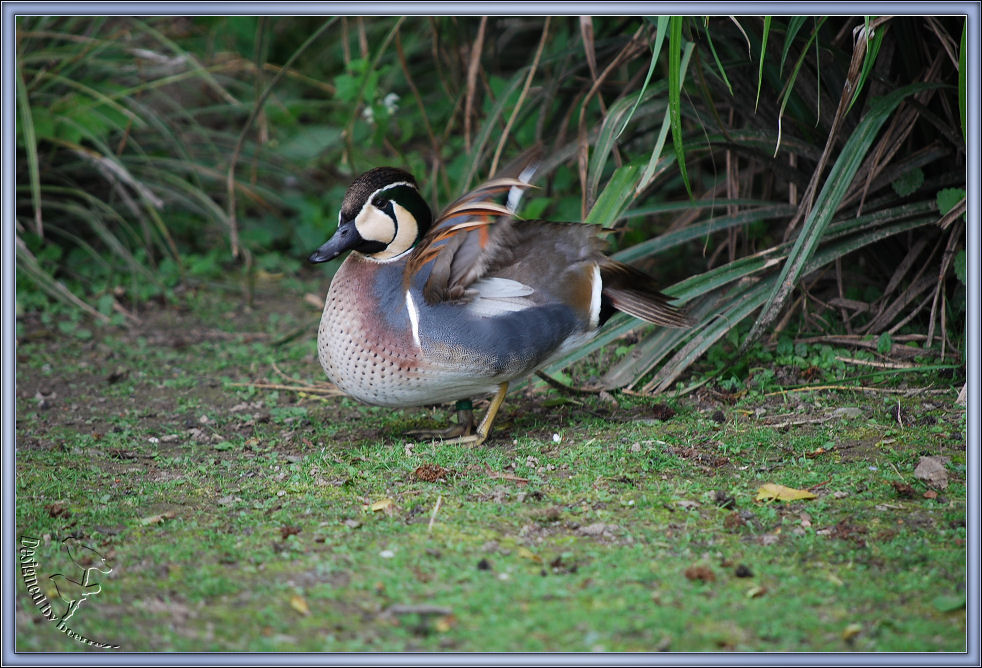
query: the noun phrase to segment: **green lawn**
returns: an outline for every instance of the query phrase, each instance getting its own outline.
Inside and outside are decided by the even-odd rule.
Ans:
[[[303,287],[290,283],[246,309],[237,293],[202,292],[183,305],[155,308],[133,330],[87,328],[28,313],[20,324],[17,357],[17,536],[38,538],[38,574],[73,571],[60,542],[70,536],[102,553],[114,570],[93,578],[103,589],[88,599],[67,624],[78,634],[131,651],[660,651],[963,651],[965,647],[965,410],[954,401],[961,381],[912,375],[877,389],[730,394],[705,387],[679,397],[564,395],[540,385],[508,398],[490,441],[477,448],[406,440],[408,429],[438,426],[451,415],[445,408],[396,411],[363,406],[351,400],[248,384],[296,385],[324,381],[315,359],[316,311],[302,302]],[[44,620],[19,579],[16,648],[23,651],[81,651],[87,648]],[[913,475],[921,455],[946,456],[947,488],[933,491]],[[767,482],[811,491],[817,498],[795,501],[756,501],[758,489]],[[49,579],[40,577],[46,597],[58,598]]]

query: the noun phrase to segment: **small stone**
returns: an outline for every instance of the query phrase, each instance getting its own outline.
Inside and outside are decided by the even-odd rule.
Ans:
[[[918,479],[932,487],[939,489],[946,489],[948,485],[948,473],[945,467],[945,463],[942,458],[934,456],[921,456],[913,475]]]
[[[833,417],[852,419],[858,418],[863,416],[863,411],[857,407],[841,407],[833,411]]]
[[[388,550],[382,550],[379,554],[380,557],[384,559],[390,559],[394,557],[395,555],[394,551],[390,550],[386,549]]]
[[[579,529],[580,534],[590,536],[599,536],[610,533],[617,528],[616,525],[605,524],[601,522],[588,525]]]

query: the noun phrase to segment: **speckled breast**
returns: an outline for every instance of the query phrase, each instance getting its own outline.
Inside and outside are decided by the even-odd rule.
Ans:
[[[405,261],[377,262],[352,252],[334,276],[327,296],[318,334],[318,357],[329,378],[344,392],[367,404],[401,407],[440,403],[492,393],[500,383],[530,373],[580,334],[574,312],[563,304],[550,303],[516,312],[506,312],[492,318],[476,315],[465,305],[450,303],[428,305],[419,293],[428,276],[427,266],[415,276],[408,297],[403,280]]]
[[[414,345],[409,317],[398,317],[406,310],[403,305],[401,310],[383,287],[400,285],[393,266],[374,262],[352,252],[336,272],[328,292],[318,332],[318,358],[330,380],[346,393],[367,404],[400,406],[425,402],[426,392],[424,379],[419,374],[420,350]],[[397,294],[398,290],[390,287],[388,291]]]

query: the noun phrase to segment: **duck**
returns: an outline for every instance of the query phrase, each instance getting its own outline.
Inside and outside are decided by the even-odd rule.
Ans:
[[[523,219],[515,212],[522,195],[530,187],[534,164],[516,174],[495,177],[464,194],[434,217],[414,177],[402,168],[379,166],[356,177],[342,199],[336,232],[308,258],[310,263],[325,263],[348,253],[330,282],[317,334],[317,356],[328,378],[346,395],[369,405],[403,408],[455,402],[458,423],[445,430],[409,432],[473,446],[486,442],[510,384],[539,370],[591,340],[618,310],[655,325],[686,328],[692,324],[684,309],[672,304],[651,275],[606,256],[599,226],[589,223]],[[475,426],[473,398],[494,395],[480,423]]]

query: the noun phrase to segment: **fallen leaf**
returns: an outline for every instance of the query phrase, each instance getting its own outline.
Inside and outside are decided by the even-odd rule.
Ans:
[[[759,585],[751,587],[747,590],[746,594],[747,598],[757,598],[763,596],[767,591],[766,587]]]
[[[946,489],[948,485],[948,473],[943,459],[935,456],[921,456],[918,464],[914,472],[914,476],[918,479],[932,487],[940,489]]]
[[[143,525],[152,525],[161,523],[166,520],[173,519],[177,516],[177,511],[168,511],[163,513],[146,517],[141,519],[140,522]]]
[[[757,501],[774,500],[782,500],[787,501],[809,499],[817,498],[817,495],[805,490],[791,488],[781,485],[773,483],[767,483],[760,487],[756,499]]]
[[[531,560],[538,563],[542,563],[542,558],[531,551],[527,548],[523,547],[519,547],[517,551],[518,556],[525,559]]]
[[[280,526],[281,539],[284,540],[292,535],[298,535],[301,531],[300,527],[292,526]]]
[[[457,621],[455,616],[451,614],[438,618],[434,623],[434,630],[440,633],[445,633],[447,632],[456,625]]]
[[[691,566],[684,571],[684,574],[686,578],[693,581],[698,580],[704,582],[713,582],[717,579],[712,569],[706,566],[701,565],[699,566]]]
[[[63,517],[70,517],[71,513],[64,502],[58,501],[44,506],[48,512],[50,517],[54,518]]]
[[[849,642],[862,631],[862,626],[857,623],[851,623],[843,630],[842,635],[843,640]]]
[[[304,598],[297,594],[293,594],[290,599],[290,606],[296,611],[302,615],[306,616],[310,614],[309,608]]]
[[[898,496],[904,498],[910,498],[914,496],[914,489],[909,485],[901,482],[895,481],[891,481],[890,485],[891,484],[895,490]]]
[[[369,508],[372,512],[378,512],[383,511],[393,505],[394,501],[390,498],[386,497],[370,505]]]
[[[938,495],[936,491],[932,490],[928,490],[924,492],[923,497],[929,499],[936,499]]]

